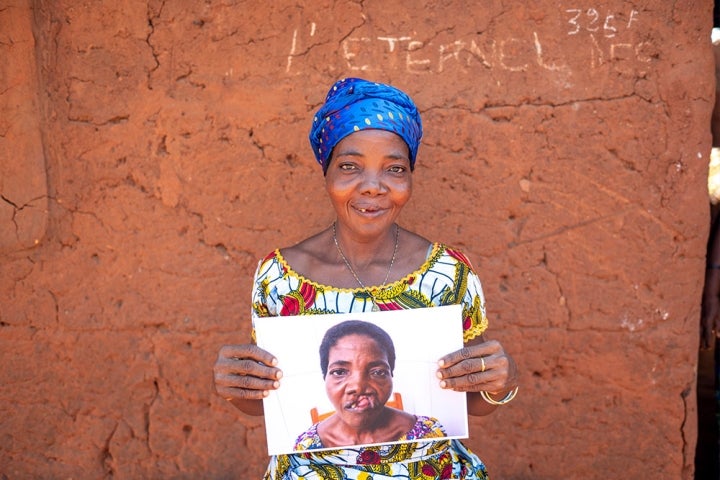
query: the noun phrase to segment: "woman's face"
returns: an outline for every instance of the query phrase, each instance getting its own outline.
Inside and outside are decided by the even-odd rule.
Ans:
[[[387,355],[375,340],[365,335],[353,334],[341,338],[329,350],[327,374],[325,378],[326,392],[337,413],[346,424],[359,427],[379,415],[392,392],[392,377]]]
[[[412,173],[410,169],[409,150],[407,145],[399,135],[388,131],[369,129],[353,133],[342,139],[334,148],[326,174],[326,189],[341,224],[361,236],[370,237],[381,234],[391,226],[410,197],[412,190]]]

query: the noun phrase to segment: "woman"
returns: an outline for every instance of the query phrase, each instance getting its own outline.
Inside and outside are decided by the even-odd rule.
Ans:
[[[391,337],[381,328],[371,323],[357,320],[348,320],[333,326],[325,333],[319,349],[321,369],[328,396],[336,411],[323,421],[316,423],[307,431],[300,435],[295,444],[295,450],[302,450],[414,440],[424,438],[446,437],[445,431],[436,419],[423,416],[417,416],[386,406],[393,389],[392,377],[395,365],[395,349]]]
[[[412,171],[423,132],[420,116],[412,100],[397,88],[350,77],[334,84],[315,117],[310,134],[311,147],[324,171],[326,190],[336,213],[336,221],[329,227],[291,247],[275,250],[260,262],[255,276],[252,317],[336,313],[430,307],[462,303],[465,347],[439,359],[437,374],[441,387],[468,392],[468,412],[473,415],[485,415],[512,399],[517,391],[517,367],[498,341],[484,341],[483,334],[487,325],[482,287],[467,258],[459,251],[424,238],[397,225],[395,221],[412,193]],[[382,475],[414,479],[428,477],[478,479],[487,478],[484,464],[459,441],[444,439],[395,445],[342,449],[272,457],[264,479],[330,478],[357,479]],[[215,366],[215,383],[217,392],[247,414],[262,415],[262,399],[279,386],[282,373],[274,356],[253,344],[221,347]]]

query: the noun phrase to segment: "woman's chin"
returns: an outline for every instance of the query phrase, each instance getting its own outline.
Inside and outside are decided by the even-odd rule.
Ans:
[[[346,424],[356,428],[360,428],[367,427],[380,417],[383,411],[383,406],[376,407],[364,407],[344,408],[342,411],[341,417]]]

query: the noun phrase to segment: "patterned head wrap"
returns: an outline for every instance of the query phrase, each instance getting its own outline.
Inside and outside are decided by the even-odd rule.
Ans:
[[[315,115],[309,137],[311,145],[317,160],[326,172],[333,148],[346,136],[356,131],[370,129],[378,129],[393,132],[400,136],[408,146],[410,165],[413,170],[422,134],[422,125],[419,113],[415,105],[408,95],[396,88],[389,85],[372,82],[357,78],[348,78],[336,82],[327,94],[325,102]]]

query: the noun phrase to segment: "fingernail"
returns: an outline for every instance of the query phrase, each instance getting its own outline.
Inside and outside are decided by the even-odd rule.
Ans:
[[[279,361],[275,358],[273,358],[271,362],[272,367],[273,366],[276,366],[278,362]]]
[[[447,387],[447,383],[445,381],[441,381],[440,383],[440,387],[442,388],[446,388]]]
[[[278,371],[276,374],[276,379],[280,380],[283,376],[283,372],[282,371]]]
[[[442,379],[443,377],[442,373],[440,371],[436,371],[436,374],[437,378]]]
[[[264,391],[263,392],[263,397],[267,397],[268,396],[270,392],[266,390]]]
[[[445,363],[446,362],[442,359],[441,358],[438,362],[438,364],[440,367],[444,367]]]
[[[273,386],[275,389],[279,388],[280,384],[280,382],[276,381],[274,383],[273,381]]]

